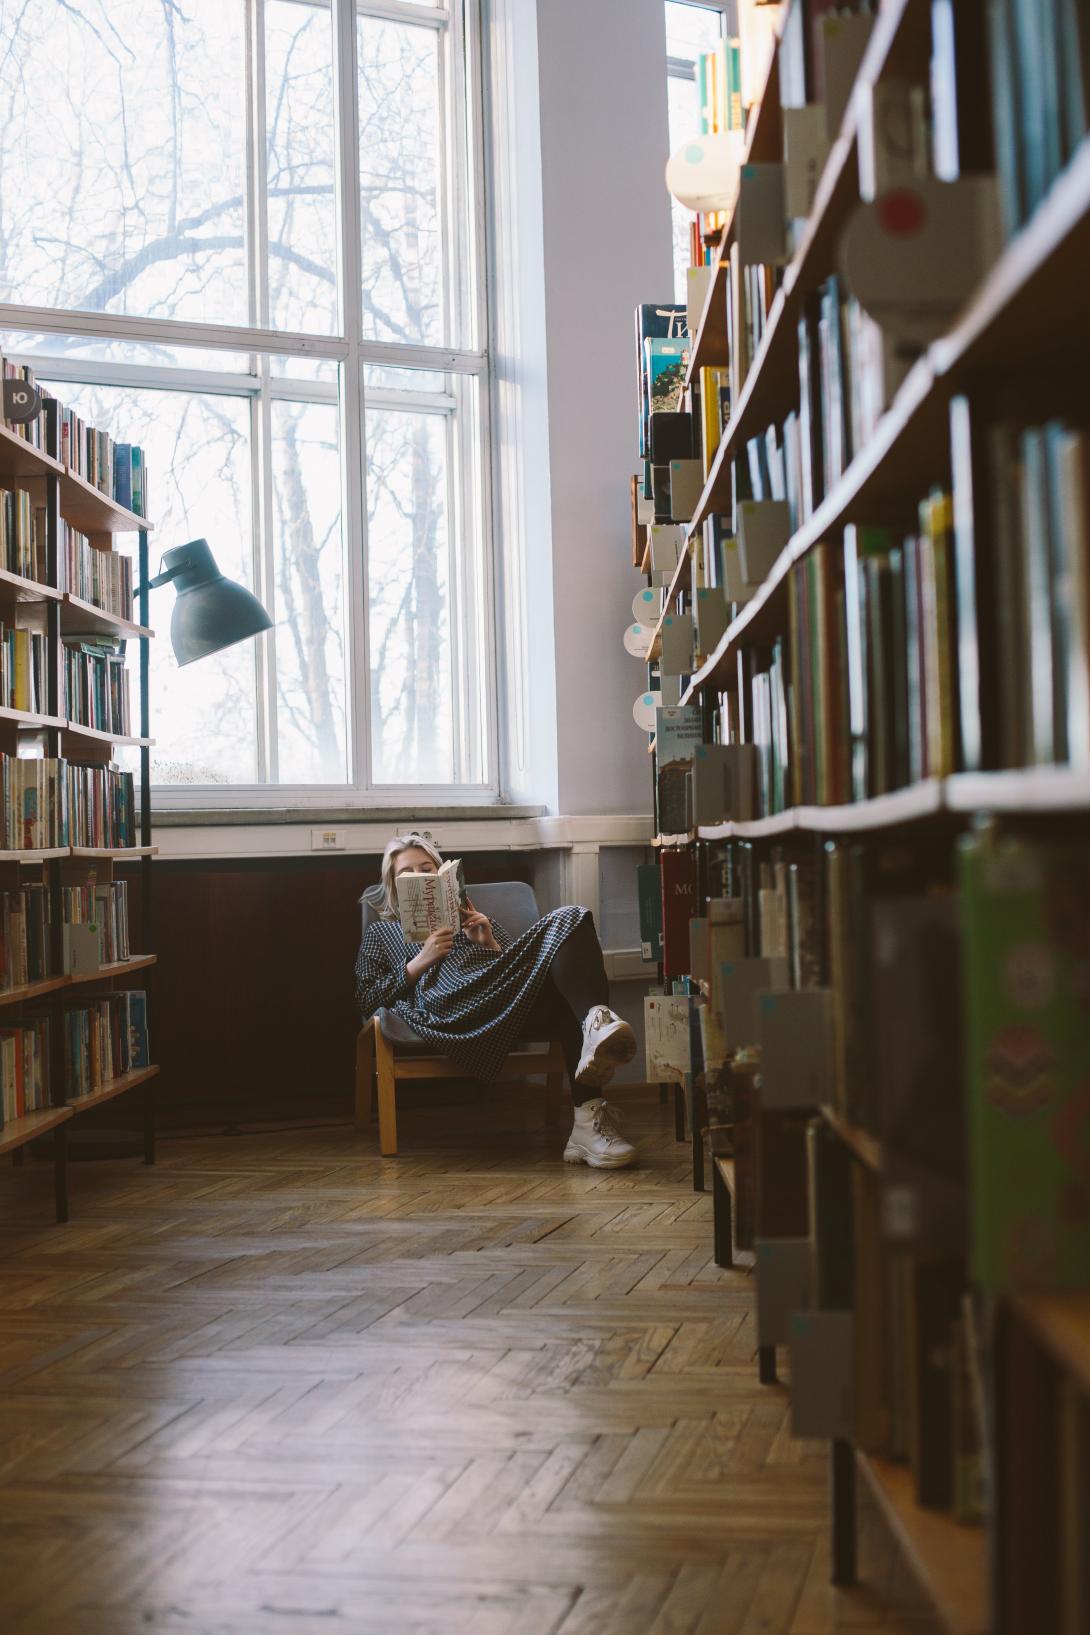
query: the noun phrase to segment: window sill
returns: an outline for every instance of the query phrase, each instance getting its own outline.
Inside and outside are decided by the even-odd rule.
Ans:
[[[305,825],[311,827],[381,823],[394,833],[399,823],[409,827],[427,827],[436,822],[481,821],[506,821],[537,818],[546,815],[545,806],[518,806],[493,802],[482,804],[351,807],[268,807],[200,808],[159,810],[152,807],[152,824],[155,829],[253,826],[260,825]]]

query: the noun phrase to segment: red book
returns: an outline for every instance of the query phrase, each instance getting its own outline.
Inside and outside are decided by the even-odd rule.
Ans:
[[[690,848],[665,848],[661,852],[663,971],[665,981],[690,973],[690,940],[689,923],[697,911],[695,856]]]

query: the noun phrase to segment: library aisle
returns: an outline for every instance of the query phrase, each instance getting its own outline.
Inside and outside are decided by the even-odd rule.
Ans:
[[[711,1262],[710,1196],[692,1194],[689,1147],[675,1143],[672,1111],[637,1090],[622,1103],[641,1144],[641,1166],[612,1174],[565,1167],[533,1093],[407,1113],[400,1159],[381,1161],[369,1133],[331,1126],[213,1139],[165,1139],[155,1171],[104,1161],[75,1171],[76,1218],[58,1235],[33,1164],[11,1173],[0,1200],[0,1451],[5,1635],[130,1635],[162,1632],[393,1635],[792,1635],[934,1635],[878,1517],[863,1517],[862,1587],[847,1594],[828,1586],[826,1447],[789,1438],[787,1390],[757,1384],[752,1278]]]

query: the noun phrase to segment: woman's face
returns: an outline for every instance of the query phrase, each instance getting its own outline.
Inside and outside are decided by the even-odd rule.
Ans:
[[[399,853],[395,861],[394,872],[395,879],[403,873],[409,872],[434,874],[438,872],[436,862],[420,847],[410,847]]]

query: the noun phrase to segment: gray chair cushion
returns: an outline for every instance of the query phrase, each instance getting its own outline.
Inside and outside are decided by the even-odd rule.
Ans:
[[[529,928],[540,916],[532,886],[523,881],[477,884],[469,887],[469,894],[476,908],[501,924],[513,939]],[[439,1054],[434,1044],[419,1038],[401,1017],[386,1008],[382,1008],[376,1013],[383,1036],[397,1048],[398,1053],[422,1056]],[[380,915],[381,895],[372,889],[362,903],[363,931]],[[518,1049],[538,1048],[537,1042],[520,1043]]]

